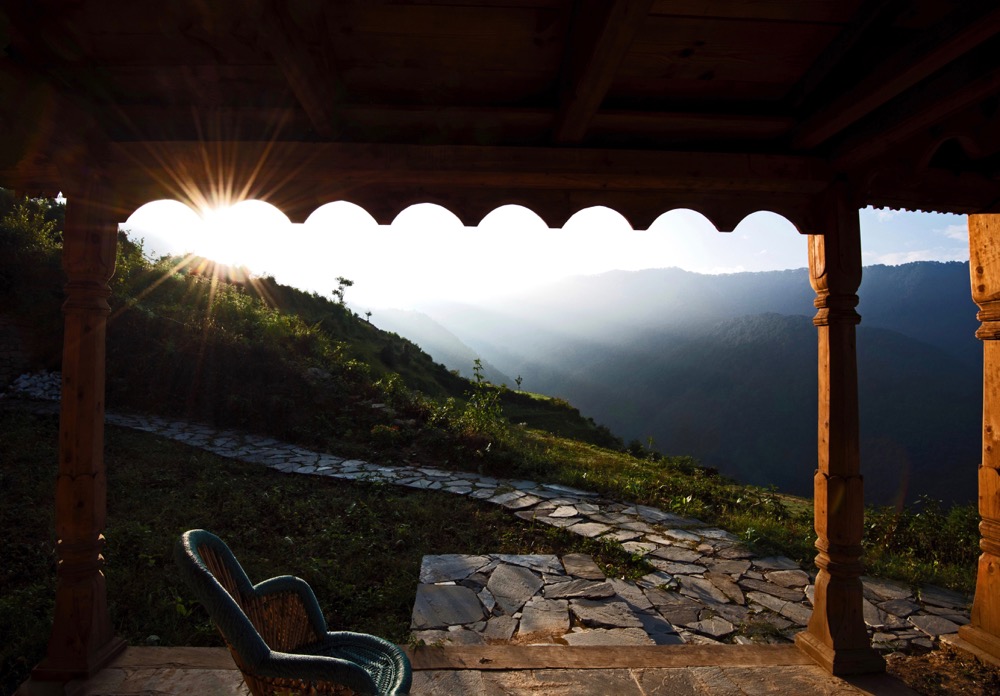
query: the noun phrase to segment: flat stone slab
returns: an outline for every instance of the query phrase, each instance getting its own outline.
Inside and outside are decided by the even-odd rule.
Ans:
[[[805,596],[802,589],[792,589],[764,581],[760,581],[748,578],[744,578],[739,581],[739,585],[746,590],[762,592],[777,597],[786,601],[803,601]]]
[[[612,528],[605,524],[593,522],[582,522],[567,528],[572,532],[588,538],[593,538],[601,535],[610,530]]]
[[[683,563],[692,563],[703,558],[703,554],[697,551],[681,546],[659,546],[649,555],[668,561]],[[749,568],[749,562],[745,563]]]
[[[588,580],[601,580],[605,579],[605,575],[593,560],[591,556],[584,554],[568,554],[562,557],[562,563],[567,575]]]
[[[913,593],[907,585],[899,582],[865,576],[861,578],[866,594],[874,594],[879,601],[898,599],[912,598]]]
[[[946,608],[966,610],[970,604],[970,600],[962,594],[949,590],[934,586],[928,585],[921,588],[919,594],[920,601],[926,604]]]
[[[558,557],[554,555],[537,554],[533,555],[507,554],[500,554],[495,557],[503,563],[520,566],[534,570],[540,573],[554,574],[559,575],[563,573],[563,566]]]
[[[431,584],[465,579],[487,564],[490,560],[484,556],[471,556],[455,554],[447,554],[445,555],[432,555],[424,556],[422,560],[419,579],[421,583]]]
[[[934,638],[947,634],[955,633],[959,630],[959,625],[943,617],[931,615],[915,615],[909,617],[909,621],[921,631]]]
[[[717,603],[722,604],[730,601],[729,597],[719,589],[710,581],[706,579],[689,576],[679,576],[677,579],[680,584],[680,592],[706,603]]]
[[[718,617],[715,617],[704,620],[687,624],[687,627],[698,632],[718,640],[727,636],[735,632],[735,626],[727,620]]]
[[[563,640],[569,645],[574,646],[592,645],[607,646],[654,645],[655,641],[648,635],[646,631],[638,628],[602,629],[597,628],[579,632],[569,633],[563,636]]]
[[[517,634],[518,639],[522,639],[541,636],[553,636],[560,635],[568,631],[570,624],[568,601],[532,598],[524,607]]]
[[[791,559],[783,556],[773,556],[759,559],[753,561],[753,565],[758,568],[765,570],[800,570],[798,563]]]
[[[811,580],[808,574],[801,570],[777,570],[779,571],[766,572],[765,577],[767,581],[787,588],[802,588],[809,584]]]
[[[570,607],[573,614],[584,626],[600,628],[642,628],[642,623],[626,603],[620,600],[592,600],[583,599],[570,601]]]
[[[512,615],[521,609],[524,605],[543,585],[543,581],[533,572],[528,568],[504,563],[498,566],[491,574],[487,588],[496,600],[498,606],[508,615]]]
[[[411,623],[411,629],[426,629],[445,628],[449,626],[466,624],[483,620],[485,616],[482,605],[475,593],[471,589],[458,585],[423,585],[418,585]]]
[[[608,582],[574,579],[567,582],[560,582],[544,586],[544,598],[559,599],[594,599],[607,598],[615,595],[616,591]]]

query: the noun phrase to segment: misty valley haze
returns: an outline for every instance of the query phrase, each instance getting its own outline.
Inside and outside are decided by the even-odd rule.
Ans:
[[[489,379],[513,387],[515,377],[522,376],[524,389],[565,398],[625,440],[652,441],[665,454],[689,454],[739,480],[804,495],[811,495],[816,453],[816,332],[812,323],[814,295],[805,270],[708,276],[672,268],[571,278],[535,293],[479,304],[439,303],[422,307],[420,312],[378,310],[372,321],[410,339],[448,367],[469,375],[475,357],[483,358]],[[981,346],[975,338],[976,308],[970,299],[968,263],[921,263],[866,267],[860,292],[858,345],[862,464],[868,501],[888,503],[925,493],[946,500],[970,501],[975,497],[981,411]]]

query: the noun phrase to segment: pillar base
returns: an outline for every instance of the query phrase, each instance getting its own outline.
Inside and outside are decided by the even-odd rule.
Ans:
[[[884,658],[876,651],[870,647],[866,648],[843,649],[837,650],[828,646],[807,631],[795,635],[795,643],[798,648],[834,676],[842,676],[862,674],[881,673],[885,671],[886,665]]]
[[[31,683],[65,683],[79,679],[86,679],[92,676],[108,665],[122,653],[127,646],[125,641],[117,637],[113,637],[107,643],[88,656],[86,666],[53,664],[50,658],[46,657],[32,670]]]
[[[996,660],[1000,660],[1000,637],[988,632],[977,626],[969,624],[959,628],[958,635],[962,640],[992,656]]]

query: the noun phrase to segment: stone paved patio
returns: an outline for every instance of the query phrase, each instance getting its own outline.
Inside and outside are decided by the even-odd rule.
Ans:
[[[813,574],[786,557],[753,557],[730,532],[651,507],[603,499],[593,493],[564,486],[520,480],[507,480],[422,466],[389,466],[312,451],[266,437],[153,416],[107,413],[108,424],[145,431],[226,457],[265,466],[288,474],[375,481],[466,496],[504,507],[523,520],[564,528],[573,533],[618,541],[627,551],[645,557],[656,570],[635,584],[598,577],[599,570],[582,559],[543,557],[428,557],[422,570],[412,626],[426,642],[532,642],[540,636],[569,644],[580,641],[716,644],[786,643],[809,622]],[[864,578],[864,616],[875,646],[886,651],[931,648],[941,635],[953,634],[967,621],[970,598],[930,585],[915,590],[888,580]],[[58,374],[21,377],[10,388],[15,395],[50,400],[58,398]],[[55,404],[24,402],[29,408],[52,409]]]

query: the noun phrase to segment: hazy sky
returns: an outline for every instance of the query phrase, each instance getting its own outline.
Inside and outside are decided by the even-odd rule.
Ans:
[[[193,252],[227,263],[244,264],[256,273],[273,275],[281,282],[330,296],[339,275],[355,281],[346,298],[354,307],[409,307],[437,298],[464,300],[481,299],[539,285],[567,276],[595,274],[607,271],[673,267],[706,274],[798,268],[807,265],[805,240],[784,217],[762,211],[747,217],[732,233],[720,234],[702,215],[688,210],[675,210],[661,215],[648,230],[634,231],[622,216],[607,208],[589,208],[578,213],[561,229],[549,229],[532,211],[515,205],[496,209],[473,228],[466,227],[448,210],[424,203],[404,210],[390,226],[378,226],[365,210],[346,202],[330,203],[316,210],[304,224],[293,224],[276,208],[258,201],[246,201],[226,210],[212,211],[202,216],[176,201],[160,201],[140,207],[123,226],[135,238],[143,238],[149,256]],[[920,260],[968,260],[968,242],[965,216],[865,210],[861,211],[863,264],[897,264]]]

